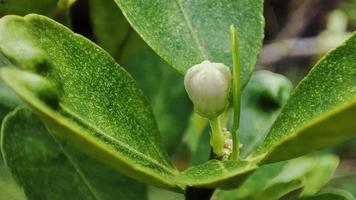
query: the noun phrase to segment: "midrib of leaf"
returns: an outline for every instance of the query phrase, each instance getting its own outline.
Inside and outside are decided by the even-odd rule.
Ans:
[[[217,162],[222,171],[222,174],[228,174],[229,172],[223,164],[224,163],[218,162]]]
[[[58,140],[50,133],[50,134],[55,142],[58,144],[61,150],[68,160],[72,165],[76,171],[76,172],[83,181],[86,186],[88,189],[97,200],[102,200],[86,178],[83,173],[76,164],[70,155],[66,151]]]
[[[192,38],[193,38],[201,56],[204,59],[208,59],[208,57],[206,53],[205,49],[202,44],[197,35],[196,31],[194,30],[192,25],[187,15],[187,14],[184,9],[182,2],[182,0],[176,0],[176,2],[180,11],[182,14],[185,22],[191,34]]]
[[[176,175],[176,173],[164,165],[163,165],[156,160],[140,152],[126,144],[108,135],[103,131],[99,128],[92,124],[84,120],[68,108],[62,105],[61,104],[61,108],[71,116],[77,121],[85,126],[89,127],[89,128],[94,130],[101,135],[108,139],[129,150],[133,153],[145,160],[154,164],[160,167],[161,168],[167,170],[165,171],[174,176]],[[156,146],[155,149],[157,152]],[[161,154],[159,154],[160,156],[161,158]]]

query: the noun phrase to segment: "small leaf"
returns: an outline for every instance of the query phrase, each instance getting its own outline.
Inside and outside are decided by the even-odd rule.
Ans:
[[[334,188],[330,188],[325,191],[320,193],[316,195],[305,197],[299,198],[296,200],[353,200],[355,199],[352,194],[347,191]]]
[[[25,17],[9,16],[0,19],[0,48],[4,54],[26,69],[39,73],[40,75],[10,68],[1,69],[0,75],[11,88],[39,113],[42,118],[55,134],[67,140],[86,152],[129,176],[154,185],[174,190],[182,190],[173,181],[175,176],[178,172],[170,162],[161,144],[158,130],[150,109],[142,93],[138,88],[132,77],[117,64],[108,54],[88,40],[74,33],[55,22],[45,17],[37,15],[29,15]],[[21,45],[27,48],[21,49],[26,54],[20,54],[18,49]],[[48,96],[46,94],[57,94]]]
[[[215,160],[211,160],[203,164],[191,167],[181,173],[177,178],[178,181],[192,187],[211,188],[232,188],[237,186],[243,182],[249,173],[253,172],[257,167],[257,166],[250,162],[242,161],[231,160],[223,161]]]
[[[202,0],[198,1],[192,0],[157,1],[141,0],[115,0],[132,26],[153,49],[165,60],[176,69],[180,72],[184,74],[188,68],[205,60],[209,60],[212,62],[220,62],[232,67],[229,27],[233,23],[238,30],[241,67],[241,80],[242,86],[246,84],[256,64],[258,54],[262,44],[264,20],[262,15],[263,11],[263,4],[262,0],[241,0],[237,1],[233,0]]]
[[[305,178],[305,182],[301,196],[306,196],[315,194],[320,191],[320,190],[332,177],[339,163],[339,159],[335,156],[324,156],[324,158],[315,158],[314,163],[315,161],[316,165],[311,171],[306,174]]]
[[[7,166],[9,166],[17,181],[24,189],[28,199],[45,199],[58,200],[67,198],[74,199],[96,199],[100,200],[123,199],[146,199],[146,187],[124,176],[101,164],[85,155],[80,153],[74,148],[52,136],[47,130],[45,126],[35,114],[31,110],[24,108],[19,108],[8,115],[4,121],[2,132],[3,152]]]
[[[356,34],[353,34],[345,43],[332,51],[326,56],[318,62],[307,76],[297,87],[292,94],[262,145],[259,148],[250,158],[259,157],[256,159],[263,159],[262,163],[269,163],[288,159],[299,156],[317,149],[343,142],[351,138],[356,136],[356,123],[354,123],[354,116],[356,112],[356,61]]]
[[[282,107],[288,100],[289,94],[292,89],[292,85],[290,81],[282,75],[273,73],[268,71],[258,71],[253,74],[251,79],[242,94],[241,101],[241,121],[239,131],[242,145],[241,154],[242,157],[246,157],[250,153],[262,142],[280,111]]]
[[[316,193],[323,186],[333,173],[338,163],[338,158],[333,155],[314,155],[312,156],[305,156],[295,159],[262,166],[249,176],[245,182],[237,189],[229,191],[218,190],[216,193],[217,199],[226,200],[233,200],[237,199],[246,200],[271,200],[280,199],[284,196],[298,190],[311,194],[311,188],[315,189],[312,194]],[[313,180],[312,177],[314,172],[319,172],[325,176],[318,180]]]
[[[122,47],[122,43],[126,41],[131,29],[128,23],[118,7],[113,0],[89,0],[89,6],[92,23],[93,30],[97,43],[113,56],[115,58],[118,54]]]
[[[183,143],[185,146],[182,147],[186,148],[190,156],[189,159],[191,165],[196,165],[201,164],[209,160],[211,148],[210,143],[210,137],[209,133],[210,129],[207,125],[208,125],[208,121],[207,119],[200,116],[196,113],[192,111],[190,118],[188,126],[184,134]]]

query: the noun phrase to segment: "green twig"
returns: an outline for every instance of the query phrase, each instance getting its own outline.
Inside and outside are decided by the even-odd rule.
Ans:
[[[233,141],[233,146],[231,159],[235,160],[239,159],[239,147],[240,145],[238,129],[239,129],[240,117],[240,100],[241,92],[240,94],[241,89],[240,82],[240,67],[238,49],[238,38],[236,29],[233,24],[230,26],[231,42],[232,53],[233,63],[233,94],[234,118],[232,130],[231,132]]]
[[[217,155],[215,156],[220,157],[224,154],[223,153],[225,142],[225,137],[221,129],[219,117],[215,117],[217,118],[209,119],[209,120],[212,132],[211,134],[211,138],[210,142],[213,149],[213,152]]]

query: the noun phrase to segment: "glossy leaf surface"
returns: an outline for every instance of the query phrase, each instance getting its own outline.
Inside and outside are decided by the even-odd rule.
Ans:
[[[6,68],[1,71],[1,77],[27,102],[39,113],[47,124],[53,129],[55,134],[61,136],[93,156],[114,167],[129,176],[162,187],[179,190],[172,179],[178,172],[170,162],[161,144],[158,130],[150,109],[146,102],[145,98],[130,75],[117,64],[108,54],[88,40],[72,32],[66,28],[45,17],[34,15],[29,15],[23,18],[14,16],[3,17],[0,22],[0,48],[5,55],[27,70],[35,71],[43,75],[38,75],[14,69]]]
[[[154,1],[148,0],[115,0],[132,26],[151,47],[165,60],[176,69],[180,72],[184,74],[186,70],[195,64],[200,63],[204,60],[209,60],[213,62],[221,62],[229,66],[232,64],[229,25],[234,24],[238,29],[242,79],[241,78],[242,86],[246,84],[255,66],[257,60],[257,56],[262,43],[264,22],[262,14],[263,4],[262,0],[222,0],[218,1],[214,0],[202,0],[198,1],[192,0]]]
[[[178,177],[178,181],[186,184],[190,186],[205,188],[215,188],[219,187],[226,188],[233,188],[237,186],[243,182],[249,173],[255,170],[257,166],[252,163],[242,161],[226,160],[228,161],[209,160],[209,161],[200,165],[194,166],[189,168],[181,173]]]

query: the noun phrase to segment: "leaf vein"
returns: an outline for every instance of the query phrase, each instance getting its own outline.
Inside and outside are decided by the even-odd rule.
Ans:
[[[202,44],[198,37],[196,32],[193,27],[188,17],[186,12],[185,11],[181,0],[176,0],[177,5],[183,16],[185,22],[189,30],[191,35],[197,46],[200,54],[203,59],[207,59],[207,55],[205,49]]]
[[[76,172],[83,181],[84,183],[95,198],[95,199],[102,200],[95,190],[91,185],[81,170],[76,164],[70,155],[65,150],[60,142],[50,133],[50,134],[54,140],[59,146],[63,153],[66,157],[68,160],[72,165],[76,171]]]
[[[85,121],[68,108],[62,105],[61,107],[69,114],[81,123],[89,127],[94,130],[101,135],[110,140],[116,143],[122,147],[127,149],[138,156],[145,160],[154,164],[160,167],[170,174],[173,175],[175,175],[171,169],[164,165],[163,165],[156,160],[150,157],[149,157],[141,152],[140,152],[128,145],[113,137],[109,135],[105,134],[105,132],[98,127],[86,121]]]

